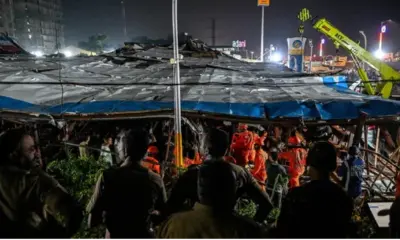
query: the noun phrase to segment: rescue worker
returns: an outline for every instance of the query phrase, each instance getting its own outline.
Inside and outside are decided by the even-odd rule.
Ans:
[[[126,132],[125,137],[118,143],[123,145],[125,156],[125,162],[118,168],[105,170],[97,182],[94,193],[87,207],[89,214],[88,224],[90,228],[102,223],[104,217],[105,222],[110,238],[148,238],[152,237],[151,228],[150,214],[163,210],[166,199],[166,194],[163,182],[159,175],[143,167],[141,163],[147,151],[148,146],[151,139],[147,131],[141,130],[131,130]]]
[[[159,160],[158,162],[157,157],[159,152],[157,147],[155,146],[149,146],[147,150],[147,154],[146,158],[142,161],[142,166],[158,174],[161,174]]]
[[[288,155],[289,157],[289,165],[288,172],[290,177],[289,182],[289,187],[292,188],[300,186],[300,177],[304,174],[305,170],[305,151],[301,148],[292,148],[288,150],[290,154]],[[290,136],[288,140],[288,144],[292,146],[300,146],[301,142],[301,140],[297,137],[295,133],[294,133]]]
[[[255,141],[254,150],[255,148],[255,153],[254,166],[251,172],[253,176],[258,182],[261,188],[265,191],[265,183],[267,179],[267,174],[265,165],[268,158],[268,154],[260,147],[264,145],[264,140],[265,138],[257,136]]]
[[[0,137],[0,221],[1,222],[0,233],[0,238],[69,238],[73,236],[79,228],[83,217],[83,211],[77,204],[71,195],[54,179],[42,170],[36,166],[34,161],[37,150],[33,137],[23,129],[12,129]]]
[[[202,163],[202,160],[200,155],[198,151],[192,148],[193,149],[189,149],[188,154],[188,155],[184,157],[184,163],[186,168],[187,168],[192,165],[198,165]]]
[[[253,161],[255,156],[254,148],[254,144],[255,136],[253,132],[249,131],[248,130],[248,126],[245,124],[239,124],[238,127],[238,132],[233,135],[232,140],[231,149],[232,155],[236,160],[236,164],[243,167],[247,167],[249,161]]]
[[[237,176],[237,190],[236,198],[240,198],[243,194],[247,194],[259,207],[255,217],[257,221],[262,222],[266,219],[269,213],[272,209],[272,205],[266,192],[261,189],[249,171],[244,168],[234,164],[230,163],[232,167],[233,174]],[[198,200],[197,189],[197,180],[199,169],[202,165],[200,165],[187,170],[184,174],[182,174],[173,188],[167,203],[167,215],[180,211],[185,208],[187,200],[194,204]],[[222,130],[212,128],[210,132],[207,135],[207,141],[209,148],[208,150],[209,156],[205,159],[203,164],[209,161],[225,161],[224,155],[225,156],[229,147],[229,138],[227,133]]]

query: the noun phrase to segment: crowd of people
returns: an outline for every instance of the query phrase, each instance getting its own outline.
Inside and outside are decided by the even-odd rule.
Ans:
[[[187,170],[178,178],[167,197],[158,158],[158,147],[154,144],[155,138],[149,132],[141,129],[128,131],[121,140],[123,160],[118,166],[111,167],[103,172],[94,187],[94,193],[86,209],[89,214],[88,227],[94,227],[100,224],[106,224],[108,238],[260,238],[268,237],[285,238],[343,238],[352,236],[352,224],[353,200],[361,195],[361,183],[364,164],[355,145],[347,152],[340,152],[330,141],[317,141],[307,149],[300,133],[293,129],[284,148],[281,144],[282,140],[278,127],[271,133],[258,133],[249,130],[246,124],[240,124],[233,137],[221,128],[209,128],[206,138],[207,154],[195,152],[184,160]],[[53,178],[46,173],[36,162],[38,153],[33,137],[22,129],[12,129],[0,137],[1,158],[0,165],[0,215],[2,226],[0,236],[7,238],[46,238],[71,237],[80,227],[83,216],[82,206]],[[235,205],[240,198],[250,199],[257,205],[257,212],[252,219],[235,214]],[[115,165],[111,153],[112,138],[106,138],[101,148],[100,158]],[[80,144],[80,156],[86,156],[89,137]],[[276,208],[281,210],[278,219],[271,219],[270,212]],[[301,184],[300,178],[307,172],[311,181]],[[338,159],[343,160],[342,164],[338,167]]]

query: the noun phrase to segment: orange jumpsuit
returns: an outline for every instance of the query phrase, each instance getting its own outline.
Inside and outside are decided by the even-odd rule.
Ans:
[[[161,172],[160,168],[160,164],[159,164],[158,160],[153,157],[146,157],[142,162],[142,166],[143,166],[156,173],[160,174]]]
[[[233,135],[231,147],[232,154],[235,160],[237,165],[244,167],[249,163],[247,162],[254,160],[255,156],[254,147],[255,134],[250,131],[247,130],[247,125],[241,124],[238,129],[242,132],[238,132]]]
[[[251,171],[252,174],[255,179],[259,182],[261,187],[265,190],[265,185],[264,185],[267,179],[267,176],[265,163],[268,157],[267,153],[261,149],[254,151],[256,152],[254,162],[254,167]]]
[[[142,161],[142,166],[147,168],[152,171],[157,173],[160,174],[161,172],[159,161],[155,158],[158,153],[159,152],[157,147],[153,146],[150,146],[147,151],[148,156]]]
[[[305,165],[306,153],[304,149],[300,148],[294,148],[290,150],[289,151],[287,157],[288,157],[289,163],[289,167],[288,172],[290,177],[289,182],[289,187],[291,188],[300,186],[300,179],[299,181],[300,176],[304,174],[305,170]],[[294,137],[290,137],[288,141],[289,144],[294,145],[299,145],[300,143],[300,139],[296,136]]]

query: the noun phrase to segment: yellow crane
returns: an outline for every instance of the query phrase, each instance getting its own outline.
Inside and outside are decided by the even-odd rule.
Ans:
[[[400,73],[384,62],[380,60],[357,43],[352,40],[335,27],[325,18],[312,18],[312,17],[308,9],[303,8],[298,15],[298,19],[302,22],[298,31],[302,34],[304,31],[304,23],[308,21],[312,23],[313,28],[323,34],[328,38],[332,40],[336,48],[343,48],[352,56],[365,89],[369,95],[379,95],[385,98],[390,98],[392,91],[393,84],[398,81],[400,83]],[[367,64],[372,68],[379,72],[381,79],[375,86],[372,85],[365,70],[361,66],[360,62],[363,62]]]

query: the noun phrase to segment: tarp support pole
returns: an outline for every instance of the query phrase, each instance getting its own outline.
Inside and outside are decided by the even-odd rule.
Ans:
[[[178,25],[178,19],[177,15],[178,7],[178,0],[172,0],[172,14],[173,36],[173,45],[174,59],[173,63],[174,69],[174,104],[175,126],[175,139],[176,163],[177,167],[181,167],[184,165],[183,162],[182,136],[181,117],[181,103],[180,80],[180,67],[179,63],[180,61],[179,48]]]
[[[369,179],[370,173],[370,165],[368,156],[367,152],[364,151],[363,156],[363,158],[366,164],[367,175]],[[364,127],[364,149],[368,149],[368,125],[365,124]]]
[[[364,116],[361,116],[358,123],[356,127],[356,130],[354,134],[354,138],[350,147],[353,146],[357,146],[358,148],[361,142],[362,134],[363,130],[366,120],[366,116],[362,115]]]

